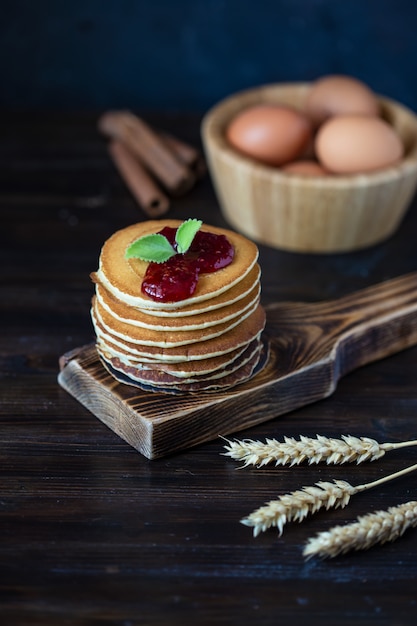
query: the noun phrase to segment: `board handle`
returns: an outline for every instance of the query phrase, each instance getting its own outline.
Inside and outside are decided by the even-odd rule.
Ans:
[[[319,313],[322,317],[324,330],[331,330],[330,339],[333,344],[332,353],[335,359],[336,371],[336,378],[366,364],[386,357],[416,344],[417,340],[417,273],[413,272],[369,287],[329,303],[320,303],[317,307]],[[331,323],[337,320],[337,324]]]
[[[417,271],[363,289],[334,300],[308,304],[302,303],[274,304],[267,307],[272,325],[272,335],[284,337],[286,332],[290,338],[287,344],[298,342],[299,362],[304,365],[330,359],[333,363],[335,381],[345,374],[361,366],[385,357],[417,344]],[[297,329],[297,337],[291,333],[292,329]]]

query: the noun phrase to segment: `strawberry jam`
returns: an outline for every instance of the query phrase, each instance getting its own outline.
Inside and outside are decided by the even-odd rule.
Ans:
[[[177,254],[164,263],[157,263],[151,262],[148,267],[142,285],[142,291],[154,300],[165,302],[176,302],[188,298],[195,290],[198,282],[199,268],[195,259],[186,259],[184,255]]]
[[[199,273],[211,273],[229,265],[233,261],[234,251],[233,247],[224,235],[218,235],[203,231],[197,231],[189,250],[183,254],[177,253],[164,263],[149,263],[141,288],[142,292],[154,300],[164,302],[177,302],[192,296],[196,289]],[[176,229],[169,227],[165,227],[159,233],[166,237],[175,250],[177,249],[175,239]]]

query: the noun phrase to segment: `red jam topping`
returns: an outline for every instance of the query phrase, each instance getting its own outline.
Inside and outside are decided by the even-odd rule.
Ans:
[[[148,267],[142,285],[142,291],[154,300],[165,302],[179,301],[187,298],[195,291],[198,280],[199,268],[195,259],[186,259],[184,255],[177,254],[164,263],[157,263],[151,262]]]
[[[175,302],[183,300],[193,295],[197,286],[199,273],[211,273],[229,265],[233,261],[234,251],[233,247],[224,235],[218,235],[203,231],[197,231],[189,250],[183,254],[178,253],[163,263],[149,263],[141,288],[142,292],[154,300],[164,302]],[[168,226],[158,232],[166,237],[175,250],[176,248],[175,235],[177,230]]]

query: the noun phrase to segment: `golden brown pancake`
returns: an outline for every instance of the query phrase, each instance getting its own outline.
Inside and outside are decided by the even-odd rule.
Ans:
[[[131,308],[147,313],[155,317],[163,317],[174,318],[179,315],[184,316],[198,315],[202,313],[209,312],[235,303],[248,295],[255,287],[260,286],[260,278],[261,272],[257,262],[245,277],[228,290],[209,300],[205,300],[201,302],[194,302],[193,304],[181,306],[179,309],[171,308],[167,310],[159,309],[145,309],[135,306]],[[104,284],[100,282],[97,273],[93,272],[90,277],[96,285],[99,284],[104,291],[117,302],[124,302],[118,299],[106,289]]]
[[[96,279],[104,285],[116,298],[129,305],[147,309],[160,309],[169,310],[192,306],[197,303],[213,298],[228,290],[242,280],[254,266],[258,257],[258,250],[255,244],[241,235],[231,231],[206,225],[201,228],[205,231],[221,235],[225,235],[234,247],[234,258],[231,264],[215,272],[200,275],[196,291],[193,296],[183,301],[174,303],[156,302],[141,292],[141,287],[148,263],[135,258],[131,259],[125,259],[125,252],[129,245],[141,237],[150,234],[159,232],[165,225],[176,229],[182,222],[178,220],[156,220],[139,223],[118,231],[111,236],[105,243],[101,251]]]
[[[159,318],[133,307],[128,306],[117,300],[103,287],[96,284],[96,298],[99,306],[114,318],[120,322],[156,331],[187,331],[203,329],[203,330],[221,323],[228,322],[241,315],[247,310],[252,309],[259,300],[260,288],[258,283],[247,296],[236,302],[208,312],[196,315],[174,316],[167,318]]]
[[[97,317],[103,326],[115,336],[128,341],[145,345],[167,348],[190,344],[198,343],[222,335],[238,325],[256,309],[258,305],[258,299],[251,306],[251,307],[229,321],[220,323],[210,327],[186,331],[169,329],[164,331],[138,327],[116,319],[106,310],[99,303],[96,298],[93,298],[93,308]]]
[[[94,308],[92,311],[92,317],[96,332],[106,342],[111,341],[117,346],[124,348],[125,352],[139,356],[148,357],[163,361],[180,362],[195,359],[201,359],[224,354],[248,343],[263,330],[265,323],[265,311],[259,304],[253,313],[239,324],[231,329],[226,333],[205,341],[192,343],[171,347],[166,347],[147,345],[125,340],[113,335],[105,328],[96,316]]]

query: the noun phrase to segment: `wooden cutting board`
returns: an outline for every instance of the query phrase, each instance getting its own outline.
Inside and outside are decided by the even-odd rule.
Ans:
[[[62,356],[60,360],[59,384],[124,440],[149,459],[162,457],[218,437],[240,431],[331,395],[335,389],[341,376],[363,365],[417,344],[417,273],[411,273],[362,290],[335,300],[310,304],[302,303],[276,303],[267,307],[267,323],[265,334],[270,350],[269,357],[263,369],[249,381],[229,391],[191,395],[171,395],[144,391],[115,381],[101,365],[94,345],[84,346]]]

